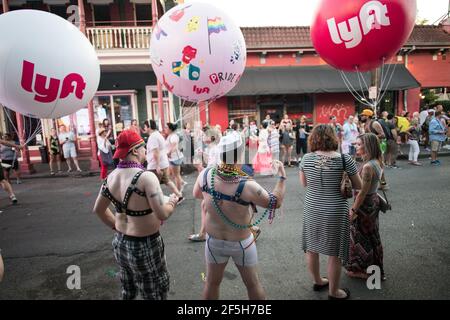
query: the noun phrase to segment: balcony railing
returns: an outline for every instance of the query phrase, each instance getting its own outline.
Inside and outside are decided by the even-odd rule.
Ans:
[[[106,49],[148,49],[150,40],[151,31],[151,27],[90,27],[86,29],[86,34],[95,49],[103,50]]]

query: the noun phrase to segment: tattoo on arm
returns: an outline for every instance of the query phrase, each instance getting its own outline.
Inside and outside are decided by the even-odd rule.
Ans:
[[[259,196],[261,196],[263,191],[263,189],[261,188],[255,193]]]
[[[363,185],[364,184],[370,184],[372,179],[372,173],[371,169],[367,168],[364,168],[362,174]]]

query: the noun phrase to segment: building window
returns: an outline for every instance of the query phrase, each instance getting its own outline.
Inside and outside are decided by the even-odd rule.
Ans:
[[[50,12],[64,19],[67,19],[67,9],[66,5],[50,5],[49,8]]]
[[[139,26],[150,26],[152,22],[151,20],[152,18],[151,4],[135,4],[136,20],[136,24]]]
[[[93,14],[95,23],[93,24],[96,26],[101,26],[110,24],[111,22],[110,8],[109,5],[93,5]]]

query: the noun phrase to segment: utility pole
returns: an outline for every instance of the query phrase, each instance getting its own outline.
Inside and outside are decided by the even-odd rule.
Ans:
[[[163,98],[163,94],[161,82],[157,79],[157,86],[158,106],[158,117],[160,121],[158,122],[161,124],[161,128],[157,129],[162,130],[164,126],[164,121]],[[154,29],[158,20],[158,17],[157,0],[152,0],[152,5],[151,3],[152,11],[152,26],[153,28],[152,33]],[[158,119],[154,119],[155,121]]]

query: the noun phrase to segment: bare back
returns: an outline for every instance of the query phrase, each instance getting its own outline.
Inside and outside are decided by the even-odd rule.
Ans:
[[[131,216],[116,212],[115,214],[116,220],[115,227],[117,231],[127,235],[141,237],[150,235],[156,233],[159,229],[160,225],[160,221],[156,216],[154,212],[143,216]],[[117,169],[110,173],[108,179],[107,186],[114,198],[121,202],[123,201],[126,192],[135,174],[141,170],[134,168],[129,168],[127,169]],[[149,195],[144,197],[132,192],[128,204],[128,210],[141,211],[151,208],[152,209],[148,199]],[[155,184],[152,189],[161,190],[157,179],[151,172],[144,172],[137,182],[136,186],[140,191],[148,190],[148,183]]]
[[[202,192],[206,207],[207,212],[205,222],[205,228],[207,233],[214,238],[229,241],[240,241],[248,238],[251,232],[249,228],[236,228],[227,223],[217,210],[214,205],[212,197],[208,192]],[[221,210],[226,217],[233,222],[240,225],[247,225],[252,223],[252,207],[249,205],[245,206],[235,202],[224,200],[215,200]],[[248,180],[245,184],[240,199],[246,202],[255,202],[255,204],[261,201],[267,203],[268,193],[253,180]],[[214,190],[226,195],[234,195],[238,187],[238,183],[225,183],[215,176]],[[204,184],[204,170],[199,176],[196,182],[201,189]],[[211,169],[207,173],[207,185],[211,188]]]

